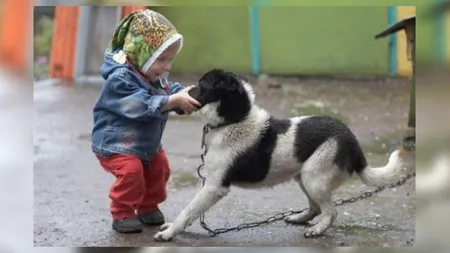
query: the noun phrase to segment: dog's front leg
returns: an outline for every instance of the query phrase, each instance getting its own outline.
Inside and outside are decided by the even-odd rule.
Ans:
[[[206,182],[205,186],[201,188],[199,192],[195,196],[191,202],[182,211],[177,217],[173,223],[167,223],[161,226],[161,231],[155,234],[154,239],[157,241],[170,241],[177,234],[185,230],[185,228],[198,218],[221,199],[229,193],[229,188],[223,187],[219,185],[214,184],[209,184]]]

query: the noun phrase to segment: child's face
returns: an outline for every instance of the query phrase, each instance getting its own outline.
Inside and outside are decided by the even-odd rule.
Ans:
[[[152,82],[156,82],[159,76],[167,72],[170,72],[172,65],[172,63],[174,59],[178,52],[180,46],[180,42],[178,41],[169,46],[161,55],[160,55],[146,72],[145,75]]]

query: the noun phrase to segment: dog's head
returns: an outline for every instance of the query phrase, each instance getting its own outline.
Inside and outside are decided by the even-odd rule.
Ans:
[[[235,73],[220,69],[215,69],[208,72],[201,77],[197,86],[189,92],[192,97],[201,103],[200,113],[212,126],[216,126],[220,124],[230,124],[239,122],[245,119],[249,113],[255,98],[252,87],[245,78]]]

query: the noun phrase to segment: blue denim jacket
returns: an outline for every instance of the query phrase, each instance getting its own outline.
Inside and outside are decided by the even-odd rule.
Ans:
[[[128,154],[138,156],[144,161],[148,161],[161,147],[161,140],[168,117],[169,111],[163,112],[161,110],[164,105],[168,102],[168,96],[178,92],[185,88],[180,83],[170,83],[168,89],[158,88],[145,81],[126,64],[120,64],[113,60],[113,54],[105,53],[104,62],[101,67],[100,71],[102,76],[105,80],[98,99],[93,109],[94,126],[93,126],[91,139],[92,145],[92,150],[97,156],[106,157],[116,154]]]

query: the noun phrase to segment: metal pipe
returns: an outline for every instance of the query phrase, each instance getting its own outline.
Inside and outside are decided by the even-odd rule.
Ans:
[[[389,35],[388,45],[389,47],[389,74],[394,77],[397,73],[397,33],[393,33]],[[394,25],[397,21],[397,6],[389,6],[388,9],[388,21],[389,25]]]
[[[251,6],[250,8],[251,30],[251,44],[252,74],[256,76],[260,74],[260,44],[259,23],[259,7],[257,6]]]

